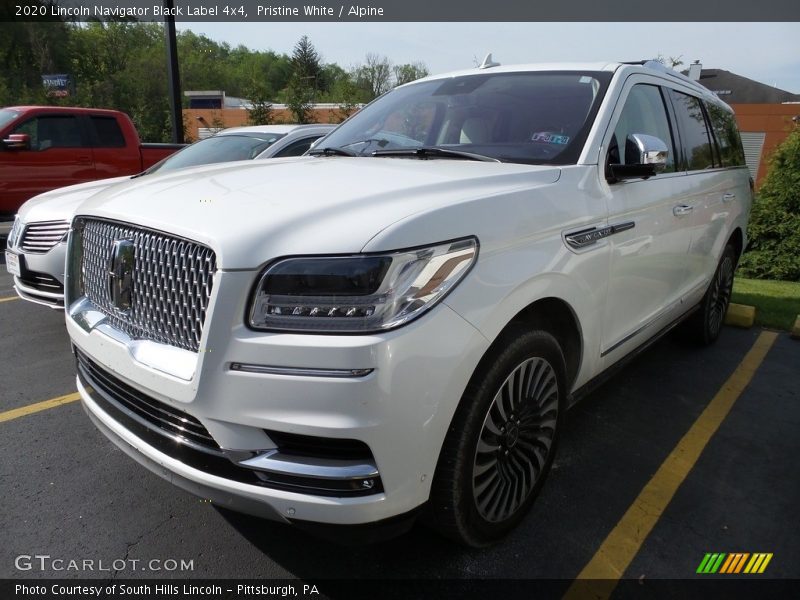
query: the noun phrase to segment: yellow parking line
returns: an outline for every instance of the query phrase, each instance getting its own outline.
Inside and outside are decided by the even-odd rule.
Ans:
[[[645,486],[615,527],[610,533],[567,591],[565,599],[591,598],[600,599],[608,598],[671,500],[677,490],[695,464],[703,450],[731,409],[737,399],[747,386],[778,336],[775,332],[764,331],[759,336],[752,347],[733,373]]]
[[[0,303],[16,300],[20,299],[19,298],[18,296],[12,296],[8,297],[1,297],[0,299]]]
[[[80,396],[77,392],[14,409],[0,413],[0,423],[52,408],[79,400]]]

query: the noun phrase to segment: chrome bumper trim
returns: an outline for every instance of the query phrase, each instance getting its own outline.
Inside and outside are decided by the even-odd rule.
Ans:
[[[191,351],[168,345],[148,340],[135,340],[123,332],[113,327],[108,321],[106,315],[102,312],[88,299],[84,297],[73,303],[68,310],[69,317],[88,334],[94,329],[125,346],[133,359],[143,365],[185,381],[191,381],[194,377],[198,361],[198,355]]]
[[[373,478],[378,477],[379,473],[377,467],[372,461],[362,460],[326,459],[318,457],[307,457],[283,454],[278,449],[273,449],[248,459],[237,461],[238,465],[256,470],[296,477],[305,477],[328,480],[353,480]]]
[[[20,298],[38,304],[54,309],[64,309],[64,295],[62,294],[47,292],[43,292],[24,285],[15,276],[14,281],[14,288]]]
[[[229,369],[233,371],[260,374],[317,377],[348,378],[359,378],[367,376],[375,370],[371,368],[361,369],[338,369],[316,368],[286,367],[239,363],[235,362],[230,364]]]

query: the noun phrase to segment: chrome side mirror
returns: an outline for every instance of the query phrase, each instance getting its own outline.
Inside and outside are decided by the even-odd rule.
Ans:
[[[639,158],[638,163],[644,165],[652,165],[656,172],[662,172],[666,167],[669,151],[666,143],[657,137],[645,134],[635,133],[627,136],[626,144],[632,144],[638,152]]]
[[[646,134],[634,133],[627,136],[625,143],[624,154],[628,164],[610,163],[606,165],[606,180],[611,184],[630,179],[647,179],[665,170],[669,153],[667,145],[660,138]]]

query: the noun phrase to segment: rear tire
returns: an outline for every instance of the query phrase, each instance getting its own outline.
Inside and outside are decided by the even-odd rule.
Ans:
[[[693,340],[701,345],[709,345],[715,342],[720,334],[730,302],[737,259],[736,250],[732,244],[728,244],[725,248],[719,262],[716,270],[698,310],[687,322],[688,331]]]
[[[475,547],[485,546],[502,538],[522,520],[532,505],[551,467],[564,417],[567,391],[565,361],[558,342],[549,332],[529,331],[491,351],[476,371],[462,398],[445,439],[432,485],[427,521],[443,534],[461,543]]]

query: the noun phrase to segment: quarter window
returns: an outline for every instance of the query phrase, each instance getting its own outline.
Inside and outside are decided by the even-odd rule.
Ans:
[[[103,147],[116,148],[125,146],[125,139],[115,117],[107,117],[91,116],[90,119],[96,136],[95,147]]]
[[[745,165],[744,151],[736,122],[733,114],[722,107],[712,103],[706,103],[707,113],[709,117],[723,167],[738,166]]]

